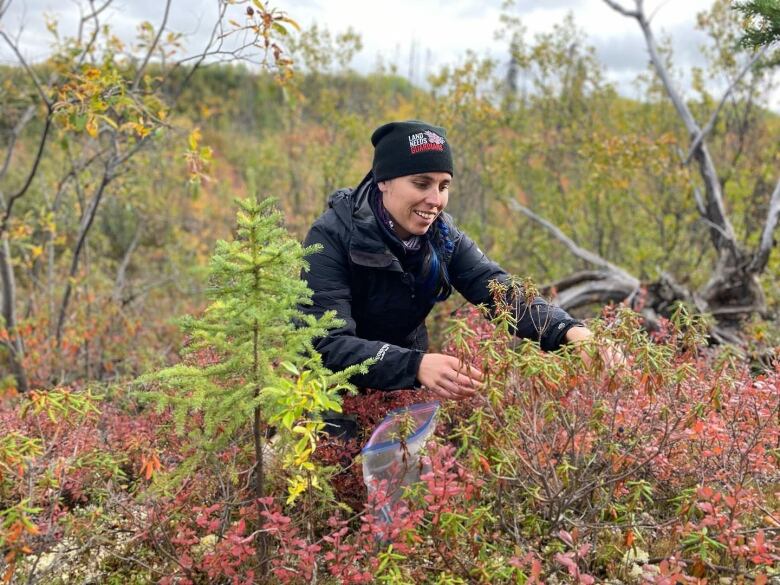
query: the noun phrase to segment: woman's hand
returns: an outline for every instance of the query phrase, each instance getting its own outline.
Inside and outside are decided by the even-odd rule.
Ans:
[[[608,368],[618,368],[627,366],[627,359],[623,352],[617,347],[610,343],[599,343],[598,348],[599,354],[604,364]],[[588,329],[584,327],[576,326],[568,330],[565,336],[566,343],[575,343],[587,340],[593,337],[593,333]],[[581,355],[587,367],[592,365],[591,356],[583,348]]]
[[[419,367],[417,378],[420,383],[442,399],[463,399],[474,396],[483,380],[483,374],[477,369],[461,362],[457,358],[443,354],[429,353],[424,355]]]

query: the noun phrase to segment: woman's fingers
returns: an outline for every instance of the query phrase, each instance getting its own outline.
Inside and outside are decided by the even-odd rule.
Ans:
[[[461,392],[470,396],[475,394],[479,386],[479,382],[468,376],[458,372],[454,372],[454,378],[451,380],[460,388]]]
[[[468,395],[468,390],[460,385],[457,380],[452,377],[447,377],[440,382],[440,386],[442,386],[455,397],[461,398]]]
[[[455,373],[469,378],[473,380],[478,384],[482,382],[484,378],[482,372],[472,365],[462,362],[456,358],[452,357],[450,362],[452,369]]]
[[[448,378],[445,383],[448,390],[460,398],[467,398],[476,394],[479,384],[476,380],[456,371],[452,371],[444,375]]]
[[[440,385],[437,385],[430,388],[437,397],[447,400],[455,399],[457,397]]]
[[[482,372],[478,369],[468,364],[462,364],[459,370],[459,374],[464,374],[479,383],[484,382],[484,376]]]
[[[448,399],[461,399],[466,398],[474,394],[475,390],[473,390],[469,387],[462,385],[456,380],[454,376],[445,376],[438,380],[434,387],[432,388],[440,397]]]

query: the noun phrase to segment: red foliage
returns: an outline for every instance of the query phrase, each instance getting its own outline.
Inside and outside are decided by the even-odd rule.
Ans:
[[[420,483],[386,513],[389,497],[380,490],[367,499],[360,466],[352,463],[371,431],[393,409],[431,400],[429,392],[369,390],[344,399],[344,412],[358,417],[362,435],[350,444],[323,438],[315,453],[318,461],[343,468],[331,480],[338,499],[352,507],[351,515],[321,497],[313,504],[284,505],[284,470],[269,457],[269,496],[256,504],[251,488],[251,436],[236,436],[172,488],[157,479],[179,467],[193,448],[186,438],[176,434],[169,413],[157,414],[128,400],[100,403],[100,412],[78,411],[79,392],[64,396],[61,410],[43,394],[12,398],[0,411],[0,436],[35,438],[41,450],[29,453],[5,439],[0,445],[0,506],[20,514],[1,525],[11,571],[28,575],[36,554],[53,552],[62,540],[87,546],[99,540],[115,555],[95,574],[144,571],[148,580],[165,584],[222,582],[246,584],[261,580],[256,551],[261,524],[270,541],[272,579],[281,583],[309,583],[315,575],[341,583],[370,583],[397,573],[413,583],[444,573],[468,582],[537,583],[550,576],[586,584],[610,577],[630,563],[622,557],[630,550],[647,549],[653,559],[644,568],[647,583],[694,583],[718,574],[719,566],[760,583],[780,561],[780,540],[777,485],[780,441],[780,371],[752,375],[746,363],[723,360],[715,350],[687,348],[681,333],[667,323],[655,334],[659,347],[676,348],[667,367],[614,375],[597,367],[591,372],[570,372],[555,382],[541,373],[514,376],[500,393],[445,406],[436,443],[429,446]],[[472,312],[474,331],[466,357],[483,366],[479,343],[492,337],[492,327]],[[215,356],[198,351],[187,358],[208,364]],[[185,430],[196,431],[204,422],[193,416]],[[619,318],[608,314],[608,328]]]

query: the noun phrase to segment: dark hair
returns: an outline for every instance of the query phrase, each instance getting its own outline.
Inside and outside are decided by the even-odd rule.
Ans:
[[[427,270],[424,286],[432,292],[436,301],[446,300],[452,294],[452,286],[450,282],[447,266],[454,250],[454,243],[451,238],[449,227],[441,214],[428,232],[429,250],[425,270]]]

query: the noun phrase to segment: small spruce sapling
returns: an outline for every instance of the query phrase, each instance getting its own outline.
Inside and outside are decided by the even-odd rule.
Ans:
[[[159,388],[143,394],[160,408],[171,407],[179,434],[189,429],[194,451],[177,473],[182,479],[206,459],[251,430],[254,450],[253,486],[261,529],[264,520],[261,499],[265,497],[264,443],[268,426],[275,426],[280,439],[273,447],[284,452],[283,463],[289,476],[288,504],[308,489],[320,487],[311,457],[316,447],[318,434],[323,428],[321,412],[342,410],[340,392],[354,388],[347,382],[352,375],[366,372],[370,361],[334,374],[324,367],[312,341],[340,324],[332,311],[319,318],[301,313],[301,306],[311,304],[312,293],[300,277],[301,270],[309,267],[304,257],[317,251],[316,247],[303,248],[282,226],[283,218],[271,199],[259,202],[251,198],[238,201],[237,232],[234,241],[218,241],[211,260],[208,295],[211,302],[201,317],[186,316],[181,323],[190,340],[183,355],[206,351],[217,357],[205,365],[183,363],[140,378],[141,383],[155,382]],[[258,558],[264,573],[268,556],[264,530],[258,530]],[[202,424],[193,424],[194,415],[202,415]]]

